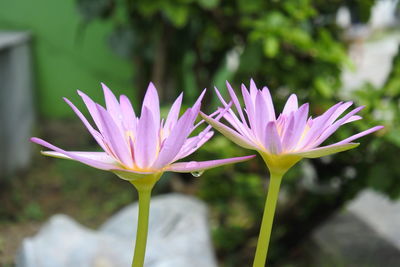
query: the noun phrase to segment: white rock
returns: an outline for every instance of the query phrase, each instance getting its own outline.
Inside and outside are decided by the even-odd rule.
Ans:
[[[368,189],[365,190],[355,199],[348,205],[347,209],[358,216],[360,218],[368,225],[394,245],[400,250],[400,201],[392,201],[386,196]]]
[[[71,267],[121,267],[130,266],[134,247],[138,207],[136,203],[123,209],[101,226],[99,231],[94,231],[80,225],[67,216],[63,215],[54,215],[35,237],[25,239],[17,257],[16,263],[18,267]],[[149,230],[145,267],[212,267],[217,266],[212,248],[207,220],[207,210],[206,205],[194,198],[178,194],[171,194],[154,197],[151,202]]]

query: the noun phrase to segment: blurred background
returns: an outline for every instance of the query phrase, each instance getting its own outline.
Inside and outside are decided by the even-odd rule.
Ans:
[[[384,266],[400,266],[400,204],[397,200],[400,194],[400,58],[399,49],[400,37],[398,0],[267,1],[257,0],[146,0],[0,1],[0,266],[13,266],[14,258],[23,238],[34,235],[48,218],[57,213],[68,214],[86,227],[96,228],[114,213],[138,198],[131,185],[109,173],[87,167],[75,162],[46,158],[40,155],[40,148],[27,142],[30,136],[38,136],[68,150],[92,150],[98,148],[79,120],[61,97],[66,97],[87,113],[75,90],[81,89],[99,103],[104,103],[100,82],[105,82],[117,95],[127,94],[137,110],[150,80],[158,89],[165,114],[173,100],[183,91],[185,105],[191,105],[203,88],[209,88],[202,109],[209,114],[217,107],[218,101],[212,87],[216,86],[226,95],[225,81],[229,80],[236,89],[253,78],[259,87],[268,85],[277,109],[281,110],[290,93],[296,93],[301,103],[311,102],[311,115],[316,116],[338,101],[351,101],[367,107],[360,113],[365,118],[342,128],[327,142],[332,143],[378,124],[384,125],[385,129],[361,139],[358,149],[319,159],[304,160],[288,173],[283,183],[270,253],[271,266]],[[214,248],[220,266],[248,266],[252,260],[268,183],[268,171],[258,158],[249,162],[213,169],[196,179],[189,174],[165,174],[156,187],[153,195],[177,192],[195,196],[208,204],[210,229]],[[198,160],[246,155],[252,153],[238,147],[217,133],[212,139],[190,159]]]

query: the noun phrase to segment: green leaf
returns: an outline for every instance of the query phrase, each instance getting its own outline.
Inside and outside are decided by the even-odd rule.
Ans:
[[[164,10],[163,11],[166,16],[176,27],[180,28],[184,26],[187,22],[188,17],[189,13],[189,8],[188,6],[180,5],[174,5],[170,4],[172,5],[166,5]]]
[[[278,54],[279,48],[279,42],[277,38],[271,37],[267,37],[264,41],[263,46],[264,54],[268,57],[273,58]]]
[[[209,9],[214,8],[219,4],[219,0],[198,0],[199,5],[206,9]]]

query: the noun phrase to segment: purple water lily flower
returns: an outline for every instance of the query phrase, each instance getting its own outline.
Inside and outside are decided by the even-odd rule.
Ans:
[[[242,83],[242,93],[245,105],[245,111],[242,110],[239,100],[230,84],[226,83],[230,96],[238,113],[238,117],[228,105],[216,88],[216,92],[226,111],[223,116],[227,120],[231,127],[227,126],[215,119],[202,113],[201,114],[206,121],[232,141],[242,147],[258,151],[266,162],[270,170],[285,171],[302,158],[316,158],[343,151],[356,147],[360,143],[351,143],[356,139],[383,128],[383,126],[376,126],[347,138],[339,142],[325,146],[319,146],[341,126],[347,123],[361,119],[357,114],[363,107],[357,107],[341,117],[344,112],[351,106],[353,102],[340,102],[333,106],[321,115],[314,118],[308,117],[309,107],[308,103],[298,106],[297,96],[293,93],[288,99],[281,114],[276,115],[270,92],[266,86],[259,90],[251,79],[249,91]]]
[[[44,155],[75,160],[95,168],[114,172],[123,179],[130,180],[168,171],[179,172],[200,172],[206,169],[247,160],[253,158],[255,155],[200,162],[175,162],[193,153],[212,137],[213,133],[208,126],[196,136],[188,137],[200,123],[194,125],[200,109],[201,101],[204,95],[204,90],[192,108],[187,109],[185,113],[179,117],[183,94],[179,96],[173,104],[166,119],[160,119],[160,111],[158,94],[154,86],[151,82],[147,90],[142,107],[140,117],[137,117],[129,99],[123,94],[118,100],[107,86],[102,84],[106,104],[106,108],[96,103],[82,92],[78,91],[86,106],[97,128],[93,127],[85,117],[68,99],[64,99],[82,121],[87,129],[103,150],[103,152],[66,151],[41,139],[35,137],[30,140],[51,150],[42,152]],[[223,114],[215,114],[221,118]]]
[[[352,104],[352,102],[338,103],[330,108],[323,114],[314,118],[308,116],[309,108],[309,103],[298,106],[297,96],[293,94],[289,97],[283,109],[282,113],[276,116],[274,107],[270,93],[267,87],[258,89],[252,79],[250,85],[250,91],[242,84],[242,93],[246,109],[243,111],[237,96],[227,81],[227,87],[233,103],[237,110],[238,117],[222,97],[217,88],[217,94],[225,108],[220,108],[218,115],[222,114],[231,127],[225,125],[212,115],[200,114],[208,123],[238,145],[250,149],[258,151],[264,160],[270,172],[270,182],[254,260],[253,267],[266,266],[266,260],[277,200],[283,175],[295,164],[303,158],[316,158],[351,149],[360,144],[351,142],[356,139],[380,129],[383,126],[376,126],[333,144],[324,146],[319,146],[341,126],[347,123],[361,119],[357,114],[363,107],[357,107],[346,114],[342,115]]]

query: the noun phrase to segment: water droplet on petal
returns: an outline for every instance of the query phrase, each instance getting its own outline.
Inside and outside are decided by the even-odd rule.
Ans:
[[[200,177],[204,172],[202,169],[201,171],[197,171],[191,172],[192,176],[196,177]]]

